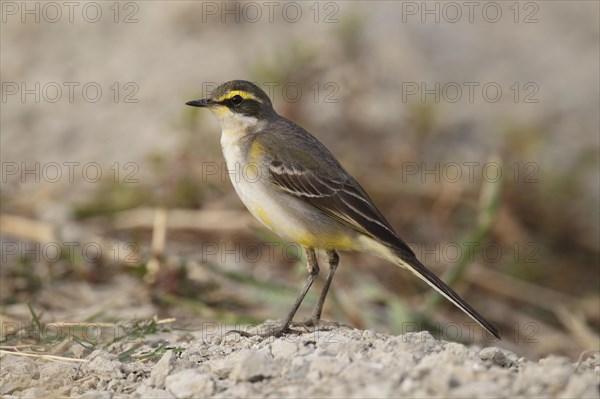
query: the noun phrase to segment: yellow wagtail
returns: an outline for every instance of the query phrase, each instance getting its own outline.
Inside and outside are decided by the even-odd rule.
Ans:
[[[250,212],[264,225],[285,240],[299,244],[306,249],[308,278],[301,292],[283,323],[263,336],[278,336],[291,331],[290,325],[296,312],[319,272],[315,249],[325,249],[330,266],[328,275],[316,308],[311,318],[305,321],[304,325],[315,326],[320,323],[323,304],[339,261],[338,250],[362,251],[374,254],[410,271],[430,285],[496,337],[500,338],[498,331],[454,291],[420,262],[406,243],[401,240],[362,187],[341,165],[325,146],[301,127],[276,113],[267,94],[252,82],[235,80],[218,86],[208,98],[187,102],[191,106],[208,108],[218,117],[222,131],[221,140],[222,149],[229,170],[245,170],[249,176],[232,180],[235,190]]]

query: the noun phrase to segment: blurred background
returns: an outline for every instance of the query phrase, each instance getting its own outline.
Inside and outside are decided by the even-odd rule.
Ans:
[[[457,2],[191,2],[187,1],[117,2],[3,2],[1,31],[1,150],[2,178],[0,226],[2,259],[0,292],[3,345],[45,344],[44,350],[60,353],[62,334],[44,332],[44,323],[68,323],[86,350],[104,339],[116,339],[110,323],[153,320],[152,332],[167,318],[171,329],[181,332],[259,324],[263,320],[284,317],[306,278],[302,251],[272,235],[251,218],[233,191],[221,153],[217,120],[208,112],[184,106],[186,101],[205,97],[218,84],[235,78],[254,81],[272,96],[276,110],[316,135],[361,183],[397,231],[424,262],[503,332],[503,341],[495,342],[467,317],[410,274],[369,255],[344,253],[323,316],[350,326],[395,334],[428,329],[438,338],[504,347],[533,359],[553,353],[577,359],[586,350],[598,350],[600,318],[599,3],[583,1]],[[306,299],[296,319],[310,316],[323,280]],[[85,322],[106,327],[103,337],[85,337]],[[36,340],[22,332],[42,329]]]

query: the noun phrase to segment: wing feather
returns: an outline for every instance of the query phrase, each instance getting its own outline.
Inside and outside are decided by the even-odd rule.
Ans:
[[[289,194],[306,202],[344,225],[378,240],[402,249],[408,254],[414,255],[409,247],[397,237],[393,229],[385,219],[362,188],[350,176],[346,176],[346,180],[334,179],[317,175],[314,171],[306,169],[302,170],[286,164],[280,159],[272,160],[268,167],[270,183]]]
[[[264,131],[252,135],[249,140],[263,148],[261,162],[264,166],[269,183],[285,193],[300,199],[342,224],[356,231],[367,235],[414,258],[414,252],[401,240],[362,187],[344,169],[326,147],[309,133],[290,121],[280,118],[275,124]],[[278,134],[266,134],[270,129],[276,130]]]

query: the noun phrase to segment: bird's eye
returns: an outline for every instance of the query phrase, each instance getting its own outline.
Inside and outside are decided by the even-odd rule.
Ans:
[[[239,105],[243,102],[243,98],[239,95],[236,95],[231,98],[231,102],[234,106],[238,106]]]

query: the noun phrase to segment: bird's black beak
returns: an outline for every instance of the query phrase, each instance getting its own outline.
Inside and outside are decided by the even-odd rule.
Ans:
[[[199,107],[207,107],[215,103],[210,99],[208,98],[206,99],[195,100],[187,102],[186,101],[186,105],[190,106]]]

